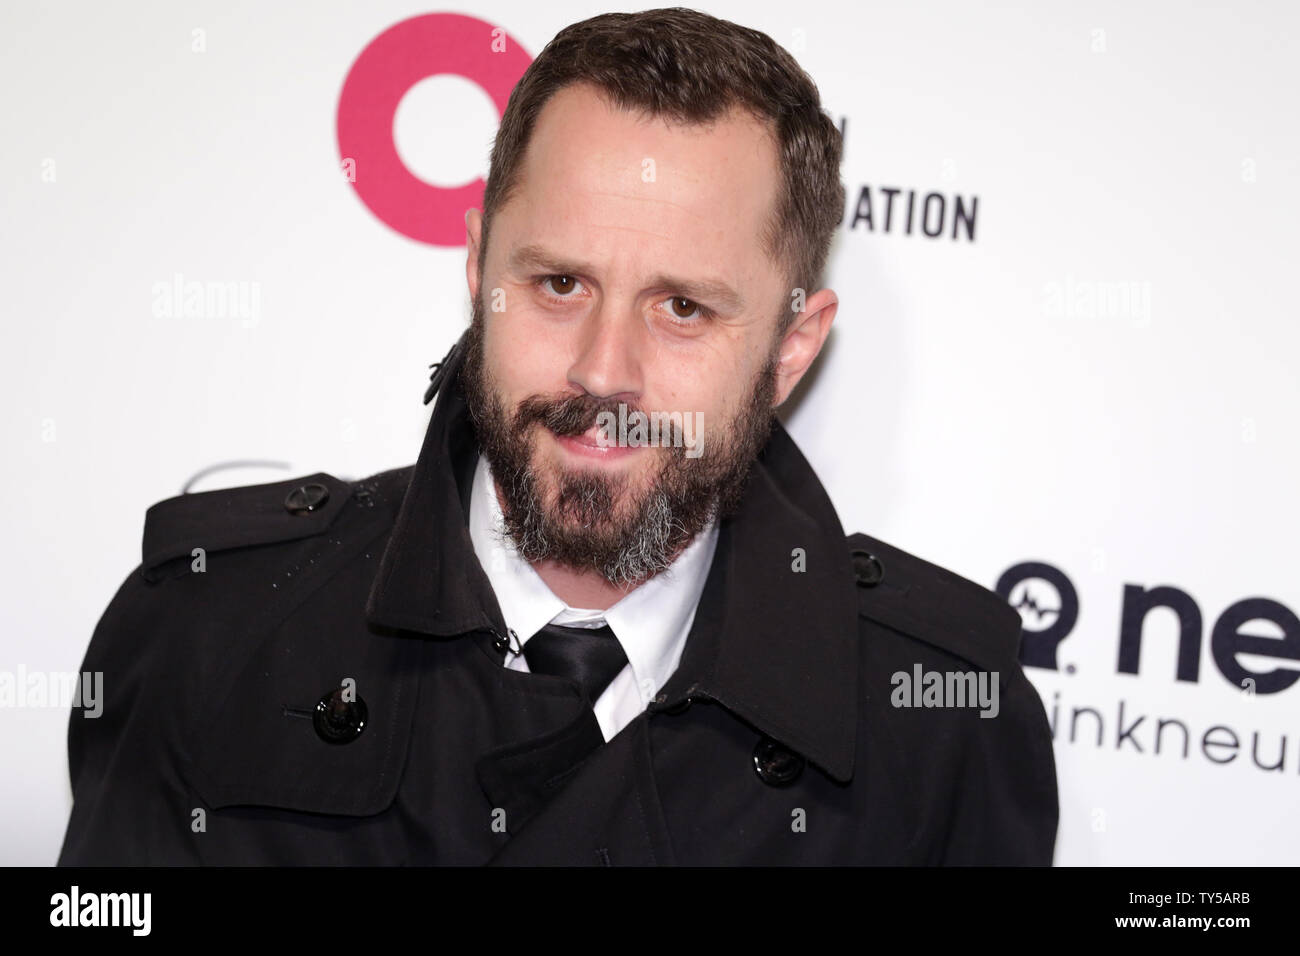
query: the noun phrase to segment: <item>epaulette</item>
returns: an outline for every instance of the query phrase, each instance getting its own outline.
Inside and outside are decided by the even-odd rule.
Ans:
[[[282,542],[318,535],[328,529],[353,493],[351,484],[323,472],[284,481],[185,494],[160,501],[147,509],[143,535],[142,568],[145,581],[153,582],[165,576],[163,565],[181,558],[190,561],[195,548],[202,548],[205,553],[254,545]]]
[[[1018,666],[1022,624],[1020,613],[994,592],[955,573],[865,534],[857,533],[847,537],[857,578],[860,616],[876,622],[965,660],[979,669],[998,673],[1002,684]]]
[[[429,367],[433,370],[430,377],[430,383],[424,395],[423,404],[427,405],[434,399],[455,360],[458,360],[458,351],[461,347],[463,338],[452,346],[439,362],[432,363]]]

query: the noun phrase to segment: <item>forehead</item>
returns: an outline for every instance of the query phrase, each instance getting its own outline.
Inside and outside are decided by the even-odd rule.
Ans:
[[[539,240],[568,252],[581,251],[586,259],[683,271],[722,270],[738,281],[750,280],[749,271],[769,268],[760,236],[775,206],[780,174],[776,142],[764,124],[747,112],[736,108],[707,124],[688,124],[613,107],[593,86],[577,83],[559,90],[547,101],[536,122],[514,192],[499,217],[513,219],[518,243]]]

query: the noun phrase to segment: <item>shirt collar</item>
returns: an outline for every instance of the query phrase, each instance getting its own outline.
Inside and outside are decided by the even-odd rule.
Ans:
[[[530,563],[522,558],[504,533],[502,513],[486,456],[478,455],[471,491],[469,530],[476,556],[490,581],[507,626],[513,630],[522,645],[543,626],[561,617],[557,623],[576,623],[580,620],[608,624],[628,657],[637,685],[647,698],[659,692],[678,665],[716,548],[717,526],[713,521],[684,548],[670,567],[625,595],[604,612],[572,608],[549,588]]]
[[[739,512],[719,523],[713,552],[679,665],[658,697],[670,704],[682,695],[710,697],[764,733],[800,752],[836,779],[852,778],[858,717],[858,603],[850,549],[835,510],[817,476],[778,420],[755,464]],[[459,377],[467,339],[463,337],[438,366],[425,401],[442,388],[369,595],[366,616],[372,625],[446,637],[487,630],[503,635],[508,627],[489,578],[477,560],[470,530],[471,490],[479,450]]]
[[[492,481],[491,472],[484,456],[479,453],[472,481],[470,497],[469,530],[472,544],[480,565],[488,577],[501,610],[504,623],[515,632],[520,643],[524,642],[532,635],[566,609],[567,605],[549,589],[531,566],[520,557],[504,534],[502,514]]]

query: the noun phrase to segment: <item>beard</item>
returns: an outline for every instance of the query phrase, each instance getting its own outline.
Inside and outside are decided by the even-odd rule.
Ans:
[[[553,473],[538,461],[539,425],[557,435],[579,436],[600,422],[600,413],[619,414],[619,402],[585,393],[554,398],[542,395],[529,396],[508,416],[484,362],[485,313],[480,298],[475,299],[461,380],[481,449],[500,490],[504,529],[519,555],[531,563],[550,561],[580,572],[594,572],[619,589],[633,588],[668,568],[676,557],[712,520],[728,517],[739,508],[755,459],[767,442],[775,415],[773,402],[780,340],[778,336],[738,413],[722,428],[709,429],[709,451],[691,459],[683,442],[643,448],[636,456],[656,455],[660,462],[647,479],[630,469],[613,474],[597,469],[558,467]],[[626,414],[641,410],[628,405]]]

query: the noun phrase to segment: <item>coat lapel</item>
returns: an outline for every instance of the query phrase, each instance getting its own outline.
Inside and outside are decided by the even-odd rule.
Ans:
[[[676,862],[663,812],[658,799],[650,753],[647,715],[642,713],[611,740],[595,749],[538,811],[489,861],[491,865],[628,866],[672,865]]]
[[[593,711],[584,705],[573,720],[557,729],[532,738],[495,748],[482,755],[476,765],[478,779],[492,807],[504,809],[507,832],[516,833],[564,786],[586,758],[605,742]]]

